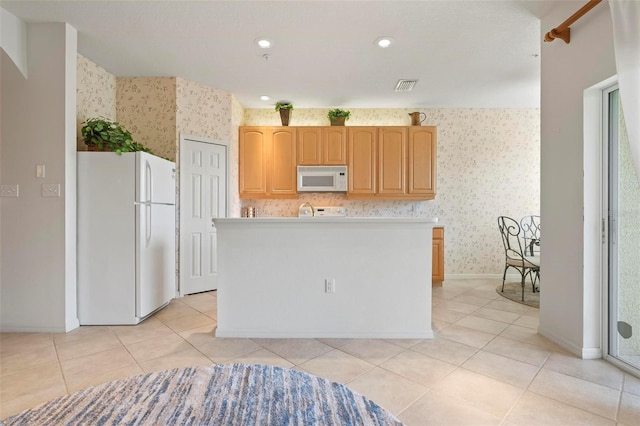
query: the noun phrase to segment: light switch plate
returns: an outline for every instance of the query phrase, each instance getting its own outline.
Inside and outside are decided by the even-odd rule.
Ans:
[[[45,178],[46,176],[45,169],[45,165],[43,164],[38,164],[40,165],[36,165],[36,178]]]
[[[12,197],[17,198],[19,195],[19,185],[17,184],[2,184],[4,185],[0,185],[0,196],[3,197]]]
[[[41,193],[42,197],[60,197],[60,184],[42,184],[41,189]]]

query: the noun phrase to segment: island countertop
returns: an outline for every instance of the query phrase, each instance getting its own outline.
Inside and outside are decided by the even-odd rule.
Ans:
[[[321,216],[317,217],[271,217],[213,218],[214,223],[237,223],[248,222],[263,223],[353,223],[378,223],[382,224],[389,223],[421,223],[432,224],[437,227],[438,218],[407,217],[401,216],[393,217],[389,217],[369,216],[371,217],[347,216],[343,217],[337,216]]]

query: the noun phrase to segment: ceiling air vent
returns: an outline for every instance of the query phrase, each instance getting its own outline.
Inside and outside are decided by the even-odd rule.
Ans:
[[[403,79],[399,80],[395,87],[394,91],[411,91],[417,82],[417,80],[410,80]]]

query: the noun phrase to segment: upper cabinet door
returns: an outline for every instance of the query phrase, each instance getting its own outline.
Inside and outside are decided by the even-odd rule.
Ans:
[[[346,132],[346,127],[339,126],[323,127],[322,136],[322,163],[328,165],[347,165]]]
[[[239,140],[239,190],[241,198],[250,198],[253,196],[263,195],[267,192],[266,183],[267,171],[266,151],[270,130],[267,128],[252,128],[241,128]]]
[[[378,139],[378,194],[402,195],[406,193],[407,139],[407,131],[406,127],[385,127],[379,128]]]
[[[296,130],[288,127],[240,127],[239,148],[239,186],[240,198],[247,199],[274,198],[297,198],[296,147]]]
[[[269,177],[267,181],[267,191],[273,195],[297,197],[296,145],[296,129],[284,127],[274,129],[272,134],[269,158]]]
[[[299,127],[297,130],[297,165],[318,165],[322,164],[322,129],[319,127]]]
[[[412,126],[409,130],[408,162],[409,170],[408,193],[416,195],[424,195],[426,200],[435,198],[436,190],[436,154],[437,138],[435,126]]]
[[[349,194],[358,195],[375,194],[376,190],[376,160],[377,132],[375,127],[353,127],[347,129],[348,147],[348,158],[349,174],[348,176],[349,186],[348,190]]]
[[[346,127],[297,127],[297,165],[346,165]]]

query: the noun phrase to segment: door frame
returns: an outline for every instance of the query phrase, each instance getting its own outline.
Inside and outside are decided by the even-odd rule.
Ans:
[[[230,152],[231,142],[197,136],[183,134],[181,133],[179,137],[179,148],[176,174],[178,193],[176,198],[177,204],[176,212],[177,212],[177,256],[176,293],[177,297],[183,296],[181,286],[181,281],[182,273],[181,266],[182,262],[181,255],[183,244],[180,231],[183,225],[182,217],[183,186],[181,176],[181,172],[183,164],[185,142],[192,141],[200,143],[204,143],[223,146],[225,150],[224,160],[226,164],[226,173],[225,216],[229,216],[230,207],[229,203],[230,199]]]
[[[609,94],[613,91],[619,89],[617,76],[607,80],[608,84],[600,86],[601,104],[600,119],[602,123],[600,134],[600,140],[602,156],[601,161],[601,200],[602,206],[601,210],[602,232],[601,270],[602,290],[602,337],[603,359],[627,373],[636,377],[640,377],[639,370],[610,353],[612,349],[612,335],[616,336],[618,329],[611,324],[613,314],[611,305],[612,299],[617,301],[618,295],[618,283],[612,289],[610,273],[610,263],[611,259],[609,251],[610,235],[609,207],[610,185],[610,135],[609,129],[610,121],[608,102]],[[617,348],[613,348],[617,353]]]

